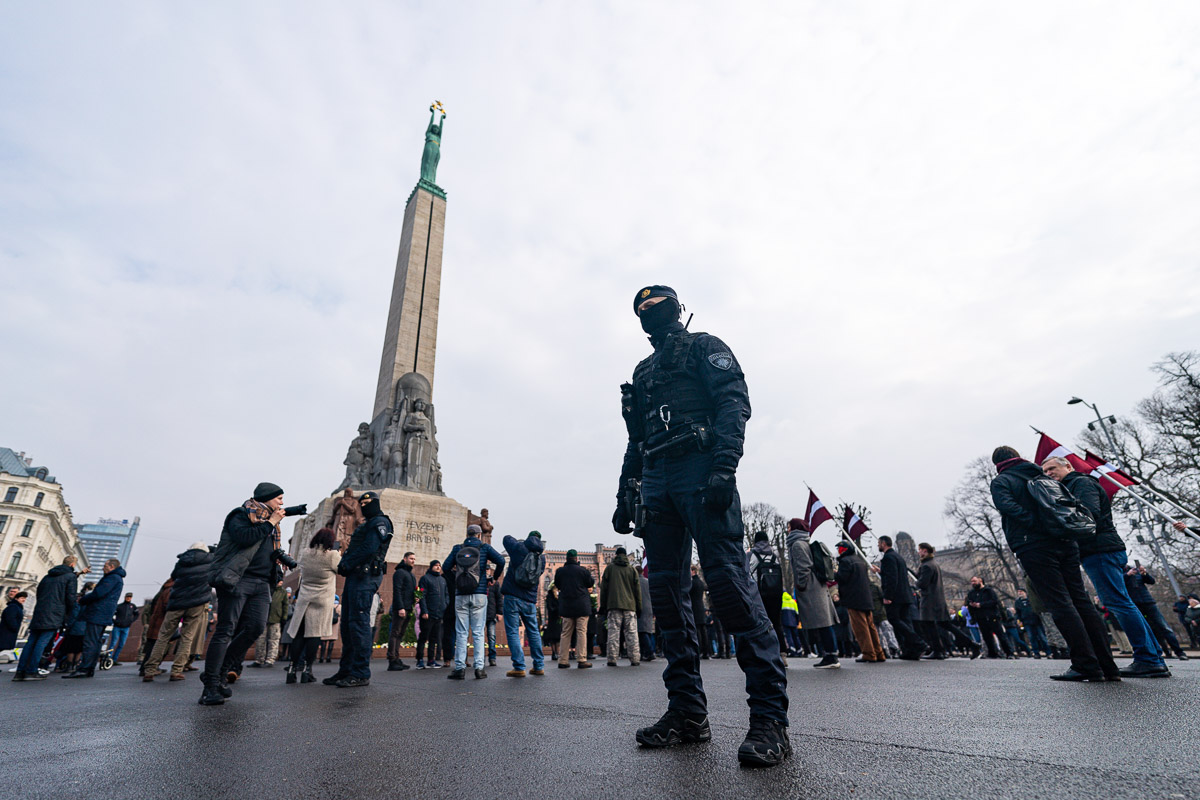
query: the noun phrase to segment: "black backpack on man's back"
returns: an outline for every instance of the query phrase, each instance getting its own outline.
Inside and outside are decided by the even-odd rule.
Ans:
[[[473,594],[478,590],[480,583],[481,558],[482,554],[478,547],[470,545],[464,545],[459,549],[455,559],[455,570],[456,574],[455,587],[457,594]]]

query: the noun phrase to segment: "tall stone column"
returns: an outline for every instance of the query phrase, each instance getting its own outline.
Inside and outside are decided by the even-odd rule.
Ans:
[[[400,377],[410,372],[421,373],[433,386],[434,378],[446,203],[445,193],[435,185],[422,181],[413,191],[406,206],[373,410],[372,419],[393,405],[395,386]]]

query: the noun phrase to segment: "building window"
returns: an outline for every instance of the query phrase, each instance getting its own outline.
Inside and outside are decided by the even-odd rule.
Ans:
[[[22,531],[21,536],[24,537],[30,537],[34,524],[34,520],[27,520]]]
[[[46,494],[42,492],[38,492],[35,498],[34,507],[41,507],[43,501]]]
[[[47,480],[48,476],[48,471],[44,467],[38,469],[35,474],[35,477],[39,480]]]
[[[10,576],[16,572],[20,564],[23,553],[21,552],[15,552],[12,556],[7,572]]]
[[[7,515],[0,515],[0,534],[2,534],[7,525],[8,517]]]
[[[7,490],[4,501],[6,503],[11,503],[15,502],[18,490],[18,487],[9,487]]]

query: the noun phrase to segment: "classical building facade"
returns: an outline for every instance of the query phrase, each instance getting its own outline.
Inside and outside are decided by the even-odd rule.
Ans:
[[[60,563],[70,553],[79,558],[77,570],[89,564],[73,524],[70,509],[63,499],[62,488],[46,467],[36,466],[23,454],[0,446],[0,585],[5,589],[14,586],[23,591],[32,591],[50,568]]]

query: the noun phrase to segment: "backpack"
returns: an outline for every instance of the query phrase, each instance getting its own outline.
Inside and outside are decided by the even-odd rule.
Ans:
[[[814,576],[822,585],[834,580],[836,570],[834,558],[827,545],[817,540],[811,540],[809,544],[812,559]]]
[[[1037,504],[1041,519],[1045,523],[1049,533],[1056,538],[1076,541],[1088,539],[1096,534],[1096,523],[1089,510],[1080,504],[1076,498],[1057,481],[1041,478],[1035,478],[1027,482],[1027,489]]]
[[[458,551],[455,561],[455,570],[456,574],[455,589],[458,594],[471,594],[476,592],[480,584],[481,552],[479,548],[471,545],[464,545]]]
[[[761,557],[755,571],[757,584],[761,595],[770,596],[781,595],[784,589],[782,571],[778,557],[772,552],[769,556]]]
[[[529,551],[524,559],[512,572],[513,581],[519,587],[525,589],[536,588],[539,578],[544,574],[546,561],[543,553],[536,553]]]

